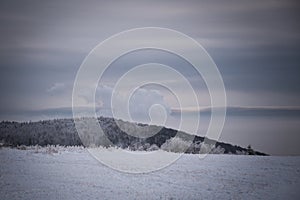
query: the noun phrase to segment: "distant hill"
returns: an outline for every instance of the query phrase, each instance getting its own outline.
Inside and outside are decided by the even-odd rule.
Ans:
[[[12,122],[4,121],[0,123],[0,141],[3,146],[12,146],[14,147],[22,145],[39,145],[43,146],[50,145],[75,146],[75,145],[92,146],[114,146],[122,148],[127,148],[131,150],[156,150],[160,148],[167,151],[193,153],[213,153],[236,154],[267,155],[266,154],[238,146],[212,140],[203,137],[192,135],[187,133],[164,127],[127,122],[110,118],[101,117],[97,119],[106,137],[110,142],[105,144],[103,137],[99,137],[98,134],[93,132],[88,125],[90,121],[94,121],[96,119],[88,118],[75,119],[86,132],[86,134],[80,138],[75,127],[74,119],[60,119],[32,122]],[[122,130],[130,130],[132,132],[136,132],[138,136],[141,133],[145,135],[154,131],[157,130],[156,134],[149,137],[141,138],[130,135]],[[119,126],[123,129],[121,130]]]

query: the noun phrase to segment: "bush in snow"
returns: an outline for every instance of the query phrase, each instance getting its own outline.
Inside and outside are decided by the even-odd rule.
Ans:
[[[214,145],[204,143],[203,141],[200,145],[200,149],[199,153],[202,154],[207,154],[211,152],[211,151],[214,147]]]
[[[239,155],[247,155],[249,154],[245,151],[242,151],[236,150],[236,154]]]
[[[163,144],[162,143],[161,149],[166,151],[178,153],[183,153],[190,147],[191,143],[191,142],[186,141],[178,137],[175,137],[168,140]]]
[[[156,144],[152,144],[147,150],[148,151],[154,151],[159,150],[159,148]]]
[[[208,153],[213,154],[224,154],[225,150],[225,149],[219,146],[212,148],[210,152]]]

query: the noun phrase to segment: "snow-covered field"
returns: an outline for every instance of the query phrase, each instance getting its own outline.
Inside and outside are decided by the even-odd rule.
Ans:
[[[233,155],[208,155],[205,159],[201,159],[196,155],[184,155],[170,166],[156,172],[141,174],[134,174],[119,172],[103,165],[90,155],[87,149],[77,148],[60,149],[52,151],[48,149],[33,150],[23,150],[4,148],[0,149],[0,199],[300,199],[300,157],[268,157]]]

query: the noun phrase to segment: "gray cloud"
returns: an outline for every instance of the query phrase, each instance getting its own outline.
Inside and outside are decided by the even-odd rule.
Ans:
[[[51,93],[62,92],[64,91],[66,87],[65,83],[54,83],[47,91]]]

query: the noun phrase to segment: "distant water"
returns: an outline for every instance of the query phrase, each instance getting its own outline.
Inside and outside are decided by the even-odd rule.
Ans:
[[[254,149],[263,152],[274,155],[300,155],[300,115],[279,115],[253,114],[249,115],[232,113],[227,113],[226,119],[224,127],[219,140],[222,141],[241,146],[246,147],[250,144]],[[210,119],[210,115],[200,115],[200,120],[198,134],[204,136],[207,130]],[[179,120],[177,115],[175,121]],[[168,125],[173,126],[174,124],[171,123]],[[188,129],[184,131],[191,132]],[[190,115],[191,118],[195,116]]]

